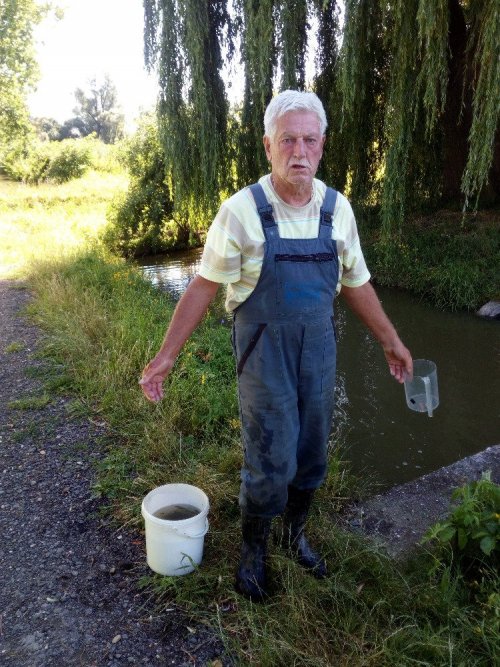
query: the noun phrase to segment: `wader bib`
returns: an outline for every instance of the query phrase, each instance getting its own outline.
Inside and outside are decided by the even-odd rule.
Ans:
[[[318,238],[308,239],[284,239],[280,237],[273,213],[260,184],[250,186],[255,200],[265,236],[264,256],[261,274],[253,293],[234,311],[233,330],[233,343],[237,366],[239,400],[244,456],[241,478],[240,505],[247,514],[269,518],[283,512],[287,501],[287,485],[306,490],[318,489],[325,476],[327,463],[327,443],[333,415],[336,362],[336,345],[333,315],[333,305],[338,278],[338,260],[336,243],[332,238],[332,217],[337,193],[328,187],[320,214]]]

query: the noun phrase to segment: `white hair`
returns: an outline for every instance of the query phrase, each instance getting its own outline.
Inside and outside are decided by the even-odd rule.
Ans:
[[[318,117],[320,124],[320,132],[324,136],[327,126],[327,121],[325,111],[322,102],[315,93],[292,90],[287,90],[278,94],[271,100],[266,109],[264,117],[264,121],[265,135],[272,139],[276,131],[276,126],[278,118],[290,111],[309,111],[315,113]]]

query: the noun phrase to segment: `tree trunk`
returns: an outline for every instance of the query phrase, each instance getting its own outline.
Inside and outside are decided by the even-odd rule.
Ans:
[[[472,105],[473,91],[472,68],[467,60],[466,48],[468,35],[463,11],[458,0],[449,0],[450,21],[449,26],[449,76],[445,110],[442,121],[443,137],[442,202],[462,202],[461,182],[468,155],[468,138],[472,121]],[[495,135],[492,164],[488,182],[482,190],[480,200],[481,204],[491,204],[500,201],[500,128]]]
[[[464,87],[464,80],[466,76],[470,79],[470,71],[467,67],[466,55],[467,37],[467,30],[463,11],[458,0],[449,0],[449,47],[450,51],[449,62],[449,76],[446,97],[446,105],[442,121],[443,137],[443,164],[442,197],[444,202],[451,201],[460,202],[463,197],[461,190],[461,181],[467,160],[468,146],[468,136],[471,128],[472,110],[472,91],[469,79]]]

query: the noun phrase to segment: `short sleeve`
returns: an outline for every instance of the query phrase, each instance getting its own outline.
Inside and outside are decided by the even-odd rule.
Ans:
[[[202,256],[199,274],[205,279],[220,283],[231,283],[239,281],[241,276],[241,248],[235,235],[232,231],[237,223],[234,216],[228,208],[222,205],[211,225],[208,232]]]
[[[334,234],[337,232],[339,240],[338,245],[340,264],[341,262],[341,275],[340,284],[349,287],[357,287],[362,285],[369,281],[371,277],[364,258],[359,237],[354,213],[350,204],[346,197],[339,193],[338,198],[338,202],[334,218]]]

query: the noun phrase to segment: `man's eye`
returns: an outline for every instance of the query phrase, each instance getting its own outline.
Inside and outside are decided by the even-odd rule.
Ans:
[[[291,143],[292,143],[292,139],[288,137],[282,139],[282,143],[288,145]]]
[[[306,139],[307,144],[311,145],[315,145],[317,141],[315,138],[311,137],[310,137]]]

